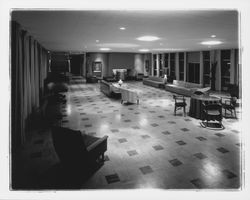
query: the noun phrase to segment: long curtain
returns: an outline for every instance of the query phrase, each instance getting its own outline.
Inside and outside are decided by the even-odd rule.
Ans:
[[[31,122],[31,118],[32,114],[38,110],[40,106],[44,90],[44,80],[47,76],[48,68],[48,51],[41,46],[28,32],[22,29],[18,23],[13,21],[11,27],[11,131],[12,135],[11,139],[12,143],[12,146],[17,146],[21,145],[25,142],[27,135],[27,128]]]

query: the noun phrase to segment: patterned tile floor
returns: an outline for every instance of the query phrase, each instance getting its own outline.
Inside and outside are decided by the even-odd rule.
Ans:
[[[153,188],[176,189],[237,189],[241,187],[241,141],[240,120],[234,119],[223,119],[224,130],[216,131],[200,127],[200,120],[195,119],[188,116],[184,117],[182,111],[178,111],[177,116],[173,114],[174,107],[173,94],[163,90],[143,85],[142,82],[127,83],[141,91],[140,104],[121,104],[119,100],[106,97],[99,89],[99,84],[85,84],[81,79],[73,78],[67,97],[67,104],[61,108],[65,115],[61,121],[62,126],[84,131],[88,135],[101,136],[108,135],[108,150],[105,154],[105,164],[86,182],[82,184],[81,189],[98,188],[102,189],[115,188]],[[59,162],[54,150],[49,130],[38,130],[33,132],[33,136],[26,144],[19,159],[20,167],[29,174],[40,173]],[[187,105],[191,99],[187,98]],[[237,114],[240,116],[240,109]]]

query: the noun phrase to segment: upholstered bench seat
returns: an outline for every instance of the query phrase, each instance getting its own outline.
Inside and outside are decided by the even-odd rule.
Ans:
[[[162,87],[164,88],[165,82],[164,84],[164,79],[160,77],[149,76],[148,78],[143,78],[143,84],[146,85],[147,85],[159,88]]]
[[[174,84],[166,84],[165,86],[165,90],[176,93],[182,95],[187,96],[191,96],[198,88],[202,88],[202,85],[200,84],[192,83],[181,81],[174,80],[173,83]]]

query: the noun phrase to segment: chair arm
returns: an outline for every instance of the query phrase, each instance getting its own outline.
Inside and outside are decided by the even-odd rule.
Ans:
[[[89,151],[89,152],[93,150],[99,145],[103,143],[107,143],[107,140],[108,136],[104,135],[106,136],[104,136],[93,143],[87,147],[87,151]]]

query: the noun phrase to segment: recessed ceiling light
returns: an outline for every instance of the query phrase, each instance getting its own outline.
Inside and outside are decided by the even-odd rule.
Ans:
[[[217,36],[215,35],[211,35],[212,38],[215,38]]]
[[[161,39],[159,37],[155,36],[140,36],[142,37],[138,37],[137,40],[144,41],[155,41]]]
[[[118,28],[121,30],[125,30],[127,28],[123,27]]]
[[[97,44],[99,41],[100,40],[96,40]]]
[[[204,41],[200,43],[203,45],[218,45],[223,43],[220,41]]]
[[[109,48],[100,48],[101,51],[108,51],[112,49]]]
[[[149,52],[149,49],[139,49],[140,52]]]
[[[187,49],[173,48],[156,48],[151,50],[156,51],[183,51]]]

